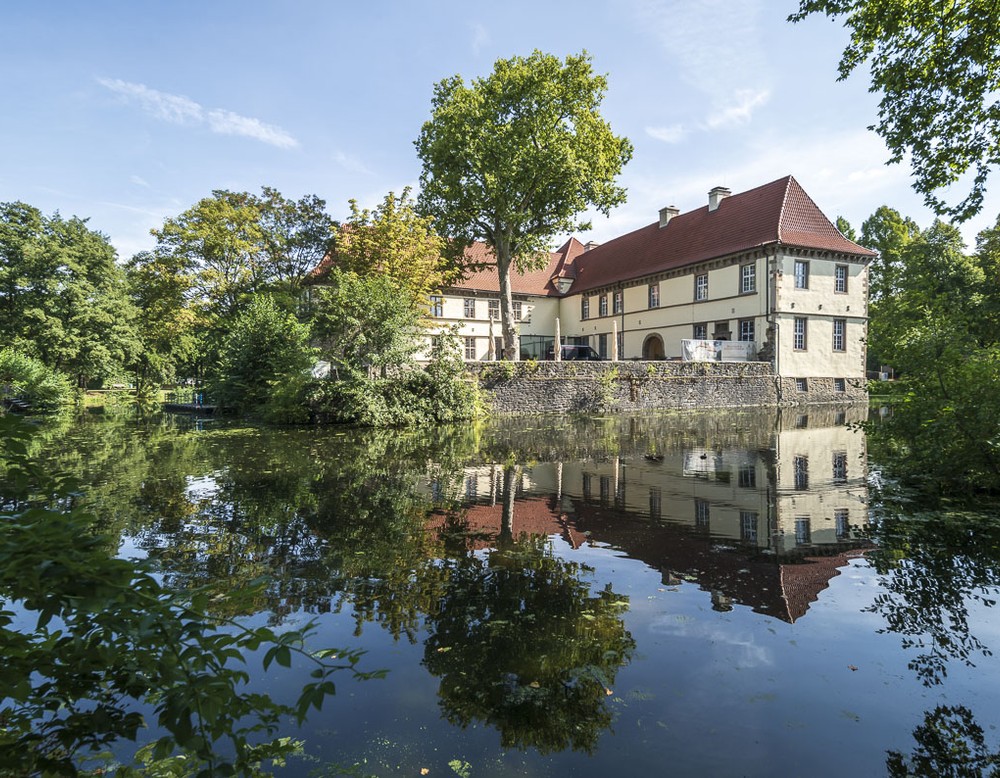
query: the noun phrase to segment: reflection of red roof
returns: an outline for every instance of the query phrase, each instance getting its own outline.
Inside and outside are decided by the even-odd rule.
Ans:
[[[565,513],[561,511],[555,498],[529,498],[515,501],[513,519],[513,537],[523,534],[546,536],[559,535],[576,549],[587,540],[572,524]],[[464,530],[472,536],[472,548],[492,547],[501,530],[503,515],[503,503],[491,505],[471,505],[459,515]],[[427,529],[435,530],[444,529],[448,524],[450,515],[443,513],[433,513],[426,524]]]
[[[542,269],[521,274],[515,271],[511,275],[512,293],[547,296],[559,294],[552,280],[560,275],[573,278],[575,274],[574,259],[585,251],[585,247],[575,238],[571,238],[554,252],[549,253],[548,260]],[[465,261],[476,268],[467,274],[463,280],[454,284],[453,288],[460,290],[499,292],[499,285],[495,256],[489,246],[483,243],[477,242],[465,250]]]
[[[804,556],[790,562],[762,555],[755,548],[721,545],[719,539],[693,533],[689,528],[670,524],[658,525],[638,516],[575,500],[576,517],[574,522],[579,531],[590,531],[590,539],[608,544],[660,571],[666,579],[676,577],[695,581],[703,590],[721,593],[736,603],[750,607],[756,612],[790,622],[802,617],[829,583],[850,560],[861,555],[863,551],[853,548],[821,556]]]
[[[716,210],[710,211],[708,206],[676,216],[662,229],[657,222],[622,236],[586,252],[577,263],[578,280],[572,291],[577,293],[595,288],[773,244],[814,249],[870,257],[876,253],[847,240],[823,214],[794,178],[789,176],[771,183],[722,199]]]

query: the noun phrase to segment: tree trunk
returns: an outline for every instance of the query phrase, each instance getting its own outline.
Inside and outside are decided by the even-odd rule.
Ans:
[[[512,314],[512,297],[510,279],[512,268],[512,261],[509,243],[498,239],[496,248],[497,264],[500,292],[501,329],[504,345],[503,359],[514,361],[519,360],[519,338]]]

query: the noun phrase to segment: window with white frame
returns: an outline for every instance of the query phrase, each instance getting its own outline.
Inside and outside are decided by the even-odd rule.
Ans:
[[[624,359],[624,332],[620,330],[617,334],[617,353],[619,359]]]
[[[848,461],[846,452],[834,452],[832,460],[832,474],[834,483],[847,483],[847,475]]]
[[[607,294],[603,294],[599,296],[599,316],[604,317],[608,316],[608,299]]]
[[[755,324],[754,319],[743,319],[739,321],[739,341],[744,342],[755,342]]]
[[[848,265],[835,265],[834,282],[834,291],[837,293],[846,293],[848,290]]]
[[[843,539],[848,537],[850,532],[849,521],[849,509],[834,509],[834,515],[836,538]]]
[[[613,314],[622,314],[624,309],[623,304],[623,293],[620,289],[613,293]]]
[[[807,320],[803,317],[795,317],[793,324],[793,348],[796,350],[806,350],[807,346]]]
[[[741,488],[756,488],[756,468],[754,464],[745,464],[740,466],[738,473],[738,486]]]
[[[477,357],[477,349],[476,338],[471,336],[466,336],[464,339],[464,355],[466,360],[475,360]]]
[[[581,299],[581,319],[586,321],[589,317],[590,313],[590,302],[589,297],[583,296]]]
[[[794,489],[801,491],[808,490],[809,486],[808,457],[804,456],[796,456],[793,460],[793,467]]]
[[[846,351],[846,319],[833,319],[833,336],[832,347],[834,351]]]
[[[808,517],[795,518],[795,539],[796,545],[808,545],[811,541],[811,532],[810,521]]]
[[[758,513],[750,511],[740,511],[740,536],[742,541],[756,543],[758,535]]]
[[[443,317],[443,300],[441,296],[437,295],[430,295],[430,315],[433,317]]]
[[[802,260],[796,260],[794,264],[794,276],[795,288],[802,289],[809,289],[809,262]]]
[[[495,320],[500,320],[500,301],[492,299],[488,301],[488,318]]]
[[[522,319],[523,309],[523,305],[522,301],[512,301],[513,314],[513,318],[515,321],[519,321]]]
[[[706,499],[695,498],[695,525],[698,530],[706,532],[710,530],[710,504]]]
[[[474,319],[476,315],[476,302],[475,298],[464,298],[464,318],[469,319]]]
[[[706,340],[708,335],[707,327],[707,323],[699,323],[693,325],[693,338],[696,340]]]
[[[661,490],[656,487],[651,487],[649,495],[649,510],[650,518],[654,520],[659,520],[662,516],[662,497]]]
[[[608,333],[603,333],[598,335],[598,352],[602,359],[608,359]]]
[[[846,379],[841,377],[839,378],[834,378],[834,388],[835,392],[841,393],[846,392]]]
[[[756,267],[753,263],[746,265],[742,265],[740,271],[740,293],[745,294],[756,292]]]
[[[648,288],[648,308],[658,308],[660,304],[659,289],[659,283],[650,284]]]
[[[694,297],[695,301],[708,300],[708,273],[695,275],[695,280]]]

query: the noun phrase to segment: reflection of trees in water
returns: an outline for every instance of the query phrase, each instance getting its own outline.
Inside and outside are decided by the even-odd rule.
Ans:
[[[909,776],[919,776],[923,778],[941,778],[948,775],[957,778],[977,778],[1000,775],[1000,752],[990,751],[985,741],[984,730],[975,720],[972,712],[964,706],[939,706],[925,714],[923,723],[914,730],[913,735],[918,747],[908,756],[896,751],[889,751],[886,761],[887,771],[892,778],[903,778]]]
[[[977,655],[990,656],[992,651],[969,630],[969,603],[979,603],[991,608],[996,602],[994,596],[1000,581],[1000,522],[995,515],[949,511],[917,512],[908,506],[906,515],[889,510],[872,534],[879,547],[868,556],[880,575],[884,592],[876,596],[869,610],[882,616],[886,622],[885,631],[900,634],[904,648],[919,651],[908,665],[925,685],[940,684],[946,676],[948,661],[957,660],[972,666]]]
[[[609,585],[594,595],[586,578],[590,568],[555,557],[547,538],[523,536],[485,554],[469,554],[442,562],[448,574],[438,607],[428,617],[429,636],[425,642],[424,665],[441,679],[439,693],[441,709],[449,721],[464,727],[479,720],[499,729],[503,747],[535,748],[543,753],[569,748],[590,752],[613,718],[606,702],[618,669],[628,662],[636,645],[621,619],[628,599],[613,592]]]

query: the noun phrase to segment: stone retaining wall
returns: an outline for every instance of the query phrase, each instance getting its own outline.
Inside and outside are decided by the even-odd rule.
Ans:
[[[864,381],[846,380],[843,392],[838,390],[832,378],[808,378],[804,392],[795,379],[776,378],[770,363],[756,362],[750,363],[630,362],[493,362],[472,364],[468,367],[478,378],[486,400],[496,413],[606,412],[661,409],[752,407],[822,403],[867,402],[867,393]]]

